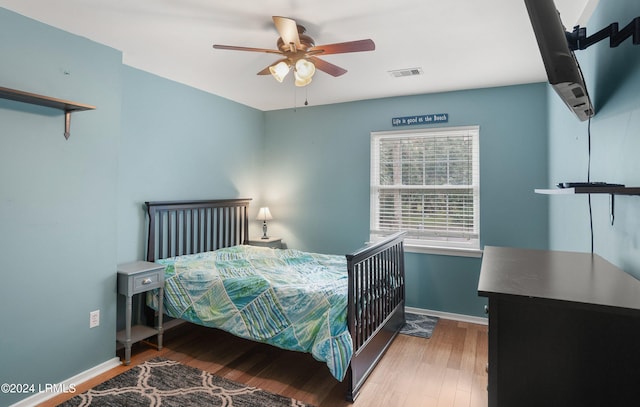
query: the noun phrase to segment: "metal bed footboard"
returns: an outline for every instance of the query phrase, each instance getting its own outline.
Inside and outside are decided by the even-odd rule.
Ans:
[[[405,232],[398,232],[377,243],[346,256],[347,260],[349,277],[348,304],[348,324],[354,347],[354,354],[350,367],[350,384],[347,399],[351,401],[355,400],[363,383],[405,323],[404,305],[405,301],[404,250],[403,241]]]

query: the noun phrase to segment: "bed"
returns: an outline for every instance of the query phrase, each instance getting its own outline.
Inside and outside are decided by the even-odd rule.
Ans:
[[[317,359],[325,362],[336,379],[347,381],[347,400],[354,401],[364,382],[404,324],[405,291],[403,233],[396,233],[352,253],[342,256],[303,252],[293,249],[277,249],[249,246],[249,229],[248,210],[251,199],[146,202],[148,223],[147,260],[165,265],[164,310],[167,315],[202,325],[223,329],[236,335],[291,350],[309,352]],[[147,303],[156,310],[158,299],[150,296]],[[201,298],[209,298],[216,308],[202,305]],[[308,319],[307,313],[324,318],[317,321]],[[274,281],[288,286],[272,286]],[[248,276],[249,283],[240,282]]]

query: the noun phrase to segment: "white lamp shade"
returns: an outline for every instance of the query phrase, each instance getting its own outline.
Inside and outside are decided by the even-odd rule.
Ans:
[[[289,72],[290,68],[290,65],[284,61],[280,61],[280,62],[276,64],[269,67],[269,70],[274,78],[280,82],[283,82],[283,80]]]
[[[272,218],[272,216],[268,207],[261,207],[258,213],[258,215],[256,219],[259,220],[264,221],[273,219]]]

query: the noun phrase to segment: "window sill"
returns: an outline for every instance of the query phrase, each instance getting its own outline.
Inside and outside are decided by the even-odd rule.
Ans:
[[[442,255],[464,257],[471,257],[478,258],[482,257],[483,251],[480,249],[458,248],[414,245],[404,243],[405,252],[413,253]]]

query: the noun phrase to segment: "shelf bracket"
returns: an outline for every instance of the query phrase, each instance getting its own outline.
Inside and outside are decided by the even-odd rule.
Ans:
[[[71,115],[71,111],[67,110],[66,109],[64,114],[65,116],[64,122],[65,120],[65,127],[64,136],[66,140],[68,140],[70,136],[70,129]]]

